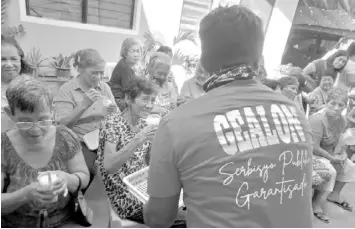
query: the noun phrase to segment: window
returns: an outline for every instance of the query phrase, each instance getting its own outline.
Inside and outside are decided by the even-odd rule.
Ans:
[[[135,5],[135,0],[26,0],[26,14],[29,16],[59,20],[75,22],[87,24],[93,24],[118,28],[133,29]]]
[[[180,22],[180,31],[190,31],[197,32],[199,27],[199,24],[202,18],[210,12],[213,2],[212,0],[184,0]]]

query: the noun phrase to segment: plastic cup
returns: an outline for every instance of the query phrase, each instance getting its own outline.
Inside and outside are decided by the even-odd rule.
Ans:
[[[343,136],[343,138],[344,144],[351,146],[351,145],[355,145],[355,128],[350,128],[346,130]]]
[[[147,124],[147,125],[151,126],[150,125],[154,126],[158,126],[160,122],[161,118],[159,116],[151,115],[149,116],[145,119],[145,120]]]
[[[59,179],[57,175],[57,174],[49,172],[42,172],[44,173],[40,173],[37,178],[38,181],[42,190],[48,190],[48,191],[52,189],[53,188],[53,184]],[[58,201],[58,195],[56,195],[55,200],[56,201]]]

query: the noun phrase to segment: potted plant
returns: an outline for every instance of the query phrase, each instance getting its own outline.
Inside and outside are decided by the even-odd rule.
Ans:
[[[52,61],[50,66],[55,69],[56,69],[56,76],[61,79],[70,79],[71,77],[71,60],[73,56],[64,56],[61,52],[57,57],[53,58],[52,57],[53,61]]]
[[[34,77],[37,77],[40,73],[39,71],[41,67],[43,67],[46,65],[42,65],[43,61],[44,61],[48,58],[43,59],[39,49],[33,47],[31,51],[26,55],[25,60],[29,66]]]

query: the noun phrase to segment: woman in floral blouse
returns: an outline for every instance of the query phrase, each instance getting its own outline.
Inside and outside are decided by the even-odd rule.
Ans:
[[[116,113],[106,116],[100,129],[98,156],[97,162],[100,169],[101,176],[105,185],[108,196],[114,209],[120,218],[134,221],[140,223],[144,223],[143,220],[142,210],[143,204],[129,192],[122,179],[128,175],[140,170],[147,166],[146,158],[151,146],[151,141],[154,136],[157,126],[148,126],[145,120],[152,110],[156,95],[153,84],[144,79],[137,78],[131,82],[131,85],[126,92],[126,97],[127,109],[121,113]]]

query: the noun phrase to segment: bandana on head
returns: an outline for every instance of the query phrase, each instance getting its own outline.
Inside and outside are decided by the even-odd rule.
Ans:
[[[238,65],[237,67],[233,67],[226,69],[222,70],[218,75],[216,74],[212,75],[203,85],[203,89],[207,92],[215,88],[229,83],[236,80],[245,79],[252,79],[257,76],[257,71],[254,70],[251,66],[247,65]]]

